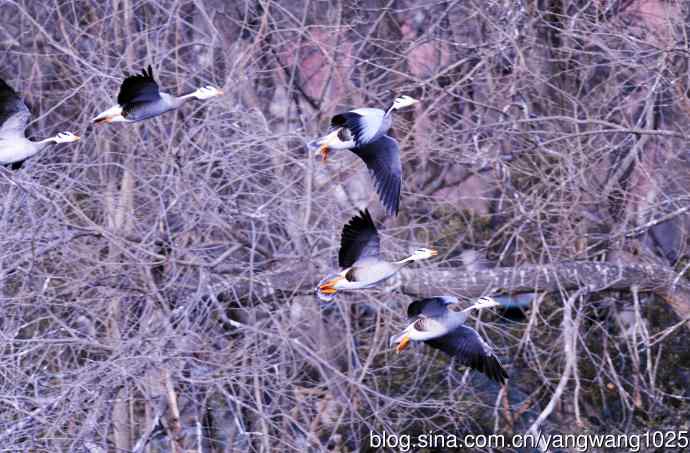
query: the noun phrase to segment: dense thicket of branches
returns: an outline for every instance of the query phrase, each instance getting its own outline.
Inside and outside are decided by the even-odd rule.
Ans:
[[[371,431],[397,433],[635,432],[683,427],[690,418],[689,251],[690,154],[686,136],[690,126],[688,7],[685,2],[661,0],[344,1],[0,0],[0,76],[22,92],[35,115],[29,132],[39,138],[67,129],[84,136],[79,144],[49,149],[13,173],[0,168],[0,443],[7,450],[111,452],[364,451]],[[493,342],[511,377],[503,389],[422,346],[396,356],[387,339],[404,325],[405,308],[415,295],[449,293],[461,297],[541,290],[524,317],[489,311],[471,323]],[[399,93],[420,98],[418,106],[396,116],[393,133],[401,144],[405,180],[399,217],[385,217],[361,160],[344,151],[324,165],[306,151],[305,142],[326,130],[329,116],[347,107],[385,106]],[[335,268],[340,227],[360,208],[368,206],[379,223],[386,255],[397,258],[420,246],[434,246],[442,254],[373,291],[340,294],[334,307],[321,307],[312,291],[318,279]],[[93,127],[88,120],[114,103],[123,72],[136,72],[150,63],[164,89],[177,94],[207,83],[222,87],[227,95],[140,124]],[[467,262],[468,248],[488,257],[500,268],[484,270]]]

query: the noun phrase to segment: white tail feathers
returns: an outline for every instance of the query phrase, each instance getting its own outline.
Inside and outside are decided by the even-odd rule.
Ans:
[[[92,119],[92,123],[101,123],[124,122],[128,121],[122,115],[122,108],[119,104],[108,109]]]

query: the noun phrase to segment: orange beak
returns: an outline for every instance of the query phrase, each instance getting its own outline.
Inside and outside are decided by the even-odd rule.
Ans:
[[[410,341],[410,337],[406,334],[405,334],[399,343],[396,348],[396,353],[400,353],[401,352],[409,345]]]
[[[336,288],[334,287],[337,282],[344,279],[344,277],[340,276],[338,276],[326,282],[319,286],[319,291],[323,293],[324,294],[328,294],[328,295],[337,293],[336,292]]]
[[[324,162],[327,160],[329,152],[328,146],[324,144],[320,146],[319,151],[322,157],[322,162]]]

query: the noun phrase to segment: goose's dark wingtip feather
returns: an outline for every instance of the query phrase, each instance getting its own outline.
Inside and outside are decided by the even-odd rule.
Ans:
[[[486,376],[502,385],[505,384],[508,377],[507,373],[498,360],[495,356],[491,356],[485,359],[483,368],[483,372]]]
[[[476,370],[482,373],[490,379],[502,385],[506,382],[508,375],[507,373],[500,363],[495,355],[491,355],[487,356],[476,356],[469,359],[466,364],[471,368]]]
[[[14,93],[15,93],[14,89],[10,86],[1,78],[0,79],[0,91],[8,91]]]
[[[341,268],[346,268],[351,266],[359,259],[365,255],[378,254],[379,248],[379,239],[376,227],[368,209],[358,211],[357,215],[353,216],[343,227],[341,237],[341,245],[338,257],[338,261]]]
[[[364,229],[374,228],[375,230],[375,225],[371,216],[367,208],[362,210],[358,210],[358,213],[349,220],[344,229],[343,232],[346,230],[351,230],[358,231]]]
[[[18,101],[20,99],[19,96],[15,90],[0,77],[0,104],[1,102],[0,108],[9,103]]]
[[[121,84],[117,99],[118,104],[124,107],[127,103],[148,102],[156,101],[159,97],[159,88],[157,83],[154,78],[153,73],[152,66],[150,64],[140,72],[133,75],[128,75]]]
[[[30,116],[30,114],[26,105],[22,100],[18,93],[8,84],[4,80],[0,78],[0,128],[2,128],[5,122],[17,114],[24,116],[19,119],[26,124]]]

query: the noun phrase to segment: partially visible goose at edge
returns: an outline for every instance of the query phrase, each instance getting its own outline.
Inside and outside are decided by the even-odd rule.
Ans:
[[[223,95],[223,91],[212,86],[205,86],[190,93],[179,96],[172,95],[161,91],[153,75],[152,67],[150,65],[140,74],[128,76],[122,83],[117,99],[118,104],[101,113],[92,120],[94,123],[135,122],[154,117],[178,108],[187,101],[191,99],[204,100]]]
[[[317,294],[321,300],[327,301],[332,300],[338,290],[352,290],[369,288],[393,276],[403,268],[413,262],[430,258],[438,253],[434,250],[423,248],[417,249],[407,258],[398,261],[390,262],[384,260],[381,255],[380,246],[380,237],[368,210],[364,210],[354,217],[343,227],[339,255],[339,265],[343,270],[322,280],[317,289]]]
[[[26,105],[18,95],[4,80],[0,79],[0,165],[8,165],[14,170],[19,169],[25,160],[33,156],[51,144],[65,143],[78,141],[80,137],[70,132],[61,132],[54,136],[43,140],[33,141],[26,138],[25,131],[31,117],[31,113]]]
[[[481,337],[477,331],[464,324],[471,310],[498,306],[501,304],[489,297],[480,298],[471,306],[464,308],[454,296],[440,296],[413,301],[408,307],[407,314],[412,321],[400,334],[391,338],[391,345],[397,344],[396,351],[401,353],[411,341],[421,341],[433,348],[438,349],[452,357],[457,358],[460,363],[473,369],[481,372],[491,379],[501,384],[505,383],[508,376],[498,360],[492,348]]]

